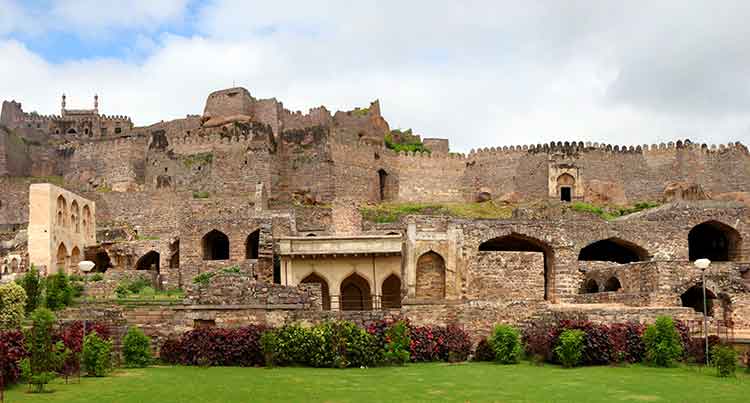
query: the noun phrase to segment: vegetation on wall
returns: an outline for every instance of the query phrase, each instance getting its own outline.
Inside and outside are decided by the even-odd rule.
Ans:
[[[592,213],[606,220],[612,220],[624,216],[659,206],[659,203],[651,202],[640,202],[630,206],[598,206],[593,204],[582,202],[574,202],[570,204],[570,208],[574,211]]]
[[[186,168],[191,168],[195,165],[204,165],[211,164],[213,160],[213,153],[209,152],[199,153],[190,155],[183,157],[182,161]]]
[[[400,130],[402,129],[395,129],[386,135],[384,140],[387,148],[391,149],[398,152],[404,151],[411,152],[424,152],[431,153],[431,150],[424,146],[419,137],[413,134],[412,129]]]
[[[511,217],[512,213],[513,207],[491,201],[485,201],[487,202],[465,203],[386,203],[364,206],[359,209],[362,215],[365,220],[381,223],[397,222],[402,217],[408,215],[440,215],[461,218],[486,219],[506,219]]]

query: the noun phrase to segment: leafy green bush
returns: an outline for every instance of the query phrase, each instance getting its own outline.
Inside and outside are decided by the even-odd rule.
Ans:
[[[495,354],[495,361],[502,364],[513,364],[518,363],[521,357],[523,350],[519,331],[515,327],[508,325],[497,325],[493,331],[492,335],[488,341]]]
[[[70,283],[68,276],[63,272],[58,272],[58,273],[48,276],[46,280],[46,297],[45,301],[47,308],[54,310],[59,310],[71,304],[74,292],[73,288]]]
[[[73,274],[69,276],[69,280],[72,282],[81,282],[85,281],[85,278],[80,275],[76,274]]]
[[[315,345],[312,331],[295,324],[286,326],[273,331],[266,332],[261,339],[264,352],[274,365],[290,365],[292,364],[305,365],[312,363],[311,353],[315,352]],[[321,363],[324,359],[315,359]]]
[[[54,379],[54,373],[57,364],[55,355],[54,346],[52,342],[52,330],[56,319],[53,313],[47,308],[38,308],[31,314],[32,327],[28,334],[27,342],[29,351],[28,365],[22,365],[22,370],[30,385],[33,385],[35,392],[42,392],[45,386],[50,380]]]
[[[98,282],[103,280],[104,278],[102,274],[100,273],[96,273],[88,277],[88,281],[94,282]]]
[[[100,338],[97,333],[88,333],[84,339],[82,357],[82,363],[86,371],[89,376],[101,377],[106,376],[111,367],[111,353],[112,345],[111,341]]]
[[[15,283],[8,283],[0,286],[0,330],[10,330],[20,328],[22,322],[25,314],[25,309],[27,297],[23,288],[19,285]]]
[[[142,330],[136,327],[131,327],[123,339],[123,345],[122,352],[125,365],[129,367],[146,367],[152,362],[152,358],[150,342],[150,338],[144,334]]]
[[[657,317],[655,324],[648,326],[642,337],[645,348],[645,361],[654,365],[665,367],[670,366],[678,359],[682,356],[683,349],[681,339],[672,319],[665,316]]]
[[[711,349],[712,365],[717,368],[718,376],[725,377],[733,376],[736,370],[738,357],[737,351],[730,346],[716,345]]]
[[[575,329],[567,329],[562,332],[559,337],[558,344],[554,349],[555,353],[563,366],[568,368],[576,366],[580,362],[583,355],[585,333],[581,330]]]
[[[20,285],[24,288],[27,297],[26,302],[25,310],[27,314],[31,313],[42,304],[42,296],[44,284],[38,270],[33,264],[20,281]]]
[[[393,364],[402,365],[410,361],[410,347],[411,341],[409,335],[409,327],[402,321],[398,321],[389,326],[385,333],[386,339],[385,337],[386,342],[384,356],[386,362]]]
[[[119,298],[126,298],[130,293],[126,285],[122,284],[118,284],[114,291],[115,295]]]

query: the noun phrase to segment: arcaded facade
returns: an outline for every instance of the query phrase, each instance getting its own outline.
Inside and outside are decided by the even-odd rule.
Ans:
[[[89,206],[91,227],[79,249],[80,259],[91,260],[106,279],[85,291],[106,298],[122,280],[145,277],[158,289],[182,288],[188,294],[183,304],[119,308],[111,314],[125,322],[142,324],[154,337],[173,334],[198,325],[235,326],[250,323],[274,324],[336,316],[362,320],[401,315],[417,323],[458,323],[480,337],[496,322],[523,323],[541,317],[579,316],[598,321],[650,320],[663,313],[687,320],[701,320],[700,273],[691,262],[702,257],[713,261],[706,274],[712,327],[739,333],[750,331],[750,155],[744,144],[706,145],[684,140],[662,144],[617,146],[601,143],[564,142],[480,149],[467,154],[451,153],[447,139],[417,139],[432,152],[396,152],[389,146],[404,134],[389,127],[376,100],[367,107],[332,113],[322,106],[304,113],[288,111],[277,99],[257,99],[242,87],[210,93],[200,115],[134,128],[128,118],[106,118],[97,110],[76,111],[64,109],[62,116],[45,118],[23,111],[19,102],[4,102],[0,121],[0,179],[7,190],[0,197],[4,261],[28,261],[33,252],[35,183],[55,178],[67,191],[65,222],[74,199]],[[508,214],[473,218],[450,213],[438,206],[478,206],[502,206]],[[571,207],[577,204],[628,208],[648,204],[614,219]],[[434,205],[383,219],[362,213],[369,208]],[[70,246],[65,241],[66,261],[53,254],[34,265],[75,270]],[[192,280],[207,271],[220,273],[201,286]]]

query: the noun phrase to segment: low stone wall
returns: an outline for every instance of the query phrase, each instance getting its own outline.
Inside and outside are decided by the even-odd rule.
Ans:
[[[614,304],[612,303],[622,304],[627,306],[644,307],[650,305],[651,298],[649,293],[638,293],[614,291],[612,292],[605,292],[591,293],[575,295],[570,298],[569,302],[575,304]]]
[[[133,270],[129,271],[113,271],[102,274],[104,278],[100,281],[87,281],[84,288],[83,295],[85,297],[100,299],[114,298],[116,289],[119,284],[134,281],[140,279],[147,281],[154,286],[157,274],[153,271],[138,271]],[[94,274],[89,274],[88,277],[90,277]]]
[[[322,292],[319,284],[304,284],[294,287],[255,281],[251,276],[218,272],[210,280],[208,284],[202,285],[193,285],[188,288],[185,303],[193,305],[277,305],[281,304],[298,306],[302,309],[314,311],[322,310]]]

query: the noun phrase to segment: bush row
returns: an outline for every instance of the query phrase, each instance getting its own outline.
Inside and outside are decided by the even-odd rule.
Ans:
[[[363,367],[387,364],[401,364],[408,361],[418,362],[433,361],[465,361],[471,353],[471,341],[469,335],[462,328],[455,326],[412,326],[405,322],[376,321],[362,328],[350,321],[327,321],[311,327],[303,327],[299,325],[289,325],[274,329],[258,326],[228,329],[220,328],[201,328],[189,331],[177,339],[168,340],[162,345],[160,355],[163,362],[190,365],[252,366],[259,365],[302,365],[316,367]]]

